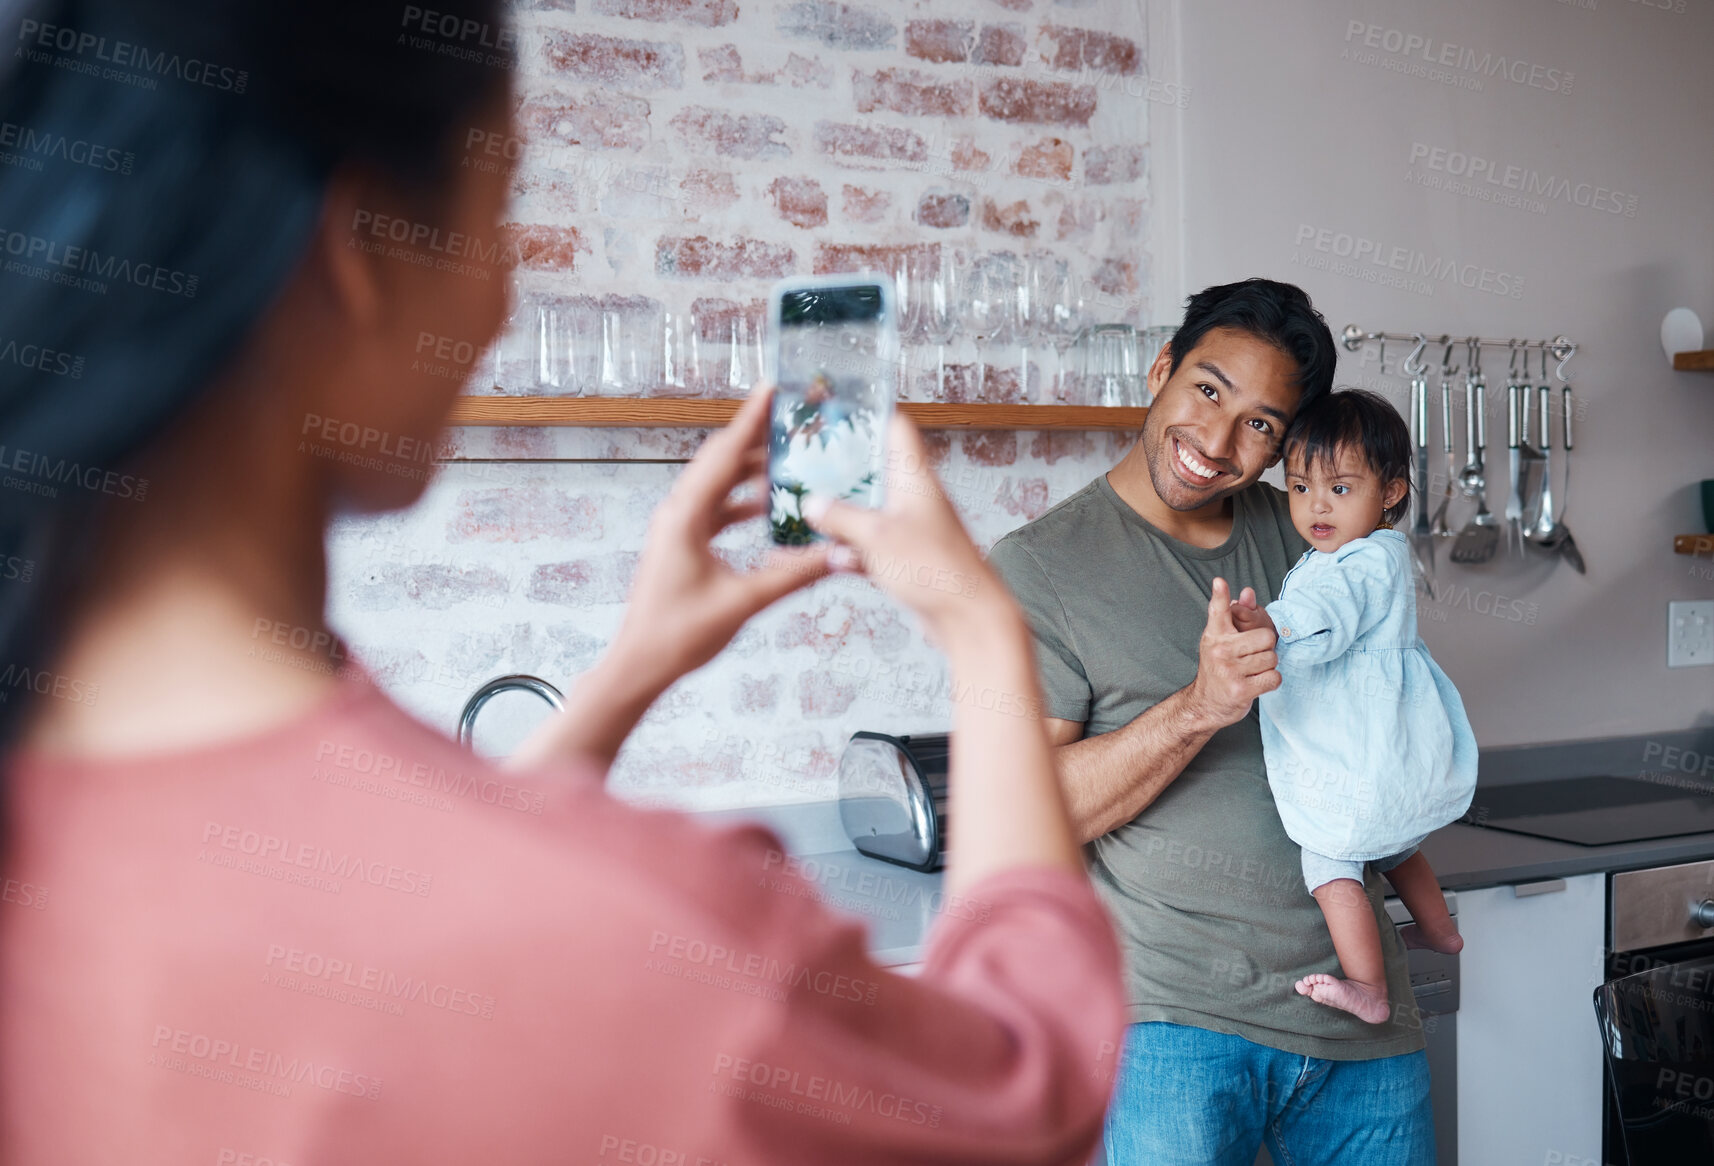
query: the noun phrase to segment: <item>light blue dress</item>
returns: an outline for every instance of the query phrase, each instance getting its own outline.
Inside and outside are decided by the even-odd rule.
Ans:
[[[1307,550],[1283,579],[1278,600],[1265,606],[1276,627],[1281,686],[1259,697],[1259,718],[1268,778],[1286,832],[1304,851],[1305,878],[1310,889],[1337,876],[1361,879],[1364,861],[1384,871],[1406,858],[1426,835],[1464,815],[1475,791],[1478,748],[1458,691],[1430,654],[1417,632],[1416,595],[1406,535],[1383,528],[1329,552]]]

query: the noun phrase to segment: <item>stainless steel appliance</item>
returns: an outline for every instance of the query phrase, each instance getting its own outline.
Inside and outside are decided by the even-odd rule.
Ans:
[[[1606,981],[1595,992],[1595,1009],[1606,1055],[1607,1082],[1603,1126],[1603,1162],[1617,1166],[1665,1166],[1714,1161],[1714,860],[1612,874],[1609,878]]]
[[[947,778],[950,734],[893,735],[861,731],[854,734],[842,756],[838,773],[838,797],[841,820],[849,838],[860,853],[923,871],[939,870],[943,864],[946,834]]]

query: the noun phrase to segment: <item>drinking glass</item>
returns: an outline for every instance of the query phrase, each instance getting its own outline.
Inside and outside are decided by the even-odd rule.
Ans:
[[[674,312],[668,311],[663,316],[659,396],[695,396],[702,391],[702,381],[698,373],[700,366],[700,339],[697,319],[692,313],[681,311]]]
[[[1127,324],[1105,324],[1091,327],[1084,333],[1082,380],[1083,400],[1079,402],[1110,407],[1133,407],[1142,405],[1142,381],[1136,330]]]

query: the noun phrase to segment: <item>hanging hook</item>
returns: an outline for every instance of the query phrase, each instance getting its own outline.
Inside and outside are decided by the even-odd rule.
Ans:
[[[1449,379],[1459,371],[1459,367],[1452,364],[1450,358],[1453,346],[1449,334],[1443,334],[1439,341],[1445,345],[1443,354],[1442,367],[1442,377]]]
[[[1419,361],[1427,345],[1427,341],[1423,334],[1419,332],[1413,334],[1416,344],[1402,366],[1404,372],[1413,377],[1421,376],[1428,371],[1428,365]]]
[[[1547,360],[1549,344],[1543,341],[1541,349],[1541,376],[1543,383],[1548,380]]]
[[[1509,357],[1507,378],[1509,383],[1517,383],[1517,360],[1519,352],[1518,346],[1520,342],[1516,337],[1508,340]]]
[[[1379,340],[1379,371],[1381,375],[1386,375],[1387,371],[1385,359],[1386,335],[1382,333]]]
[[[1575,355],[1576,347],[1574,343],[1566,342],[1560,343],[1556,342],[1554,349],[1554,354],[1559,363],[1554,373],[1562,383],[1569,382],[1564,371],[1570,359]],[[1546,349],[1544,345],[1544,371]],[[1563,349],[1564,355],[1559,355]]]

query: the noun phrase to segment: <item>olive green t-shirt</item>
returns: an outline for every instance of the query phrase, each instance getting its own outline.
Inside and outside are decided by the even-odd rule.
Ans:
[[[1298,1055],[1353,1061],[1402,1054],[1425,1047],[1401,944],[1381,907],[1382,881],[1370,870],[1365,880],[1381,932],[1393,1017],[1376,1026],[1295,993],[1294,983],[1309,972],[1341,973],[1321,910],[1304,886],[1299,849],[1285,834],[1267,782],[1257,709],[1254,704],[1243,719],[1216,732],[1176,779],[1135,819],[1086,845],[1085,853],[1093,883],[1106,902],[1125,951],[1132,1022],[1165,1021],[1231,1034]],[[1234,597],[1251,585],[1260,604],[1269,603],[1308,544],[1292,527],[1286,493],[1260,481],[1233,494],[1232,534],[1219,547],[1202,548],[1167,535],[1122,501],[1103,475],[994,546],[989,559],[1018,597],[1031,623],[1048,716],[1084,723],[1086,737],[1119,729],[1195,679],[1213,577],[1225,577]]]

